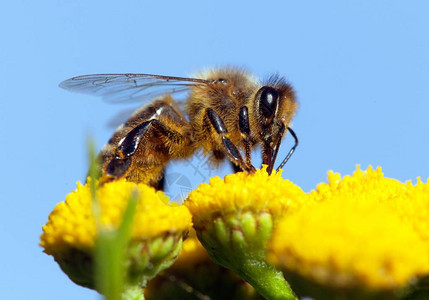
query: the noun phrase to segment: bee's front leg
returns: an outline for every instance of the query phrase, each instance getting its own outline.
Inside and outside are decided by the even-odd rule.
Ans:
[[[254,168],[251,162],[251,149],[250,130],[249,117],[248,113],[248,109],[245,105],[240,108],[239,117],[239,127],[240,131],[244,137],[243,142],[245,150],[245,162],[248,167],[254,171]]]
[[[233,163],[240,168],[248,172],[254,172],[254,167],[250,165],[250,167],[245,163],[238,149],[233,143],[226,135],[228,131],[224,123],[218,114],[211,108],[207,108],[205,112],[208,119],[215,130],[221,137],[222,142],[227,154]]]

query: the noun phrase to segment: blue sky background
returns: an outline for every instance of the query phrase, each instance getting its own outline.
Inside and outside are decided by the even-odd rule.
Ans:
[[[20,0],[3,3],[0,12],[0,30],[1,148],[0,230],[2,242],[0,249],[0,287],[3,299],[97,299],[97,293],[73,284],[60,270],[52,258],[42,253],[38,243],[42,227],[55,205],[84,178],[87,170],[86,151],[86,138],[91,133],[100,149],[114,131],[106,125],[120,111],[129,107],[108,104],[96,98],[68,92],[57,87],[59,82],[75,75],[108,72],[133,72],[186,76],[203,68],[228,64],[244,66],[261,78],[275,72],[286,76],[296,89],[301,107],[292,125],[302,142],[283,174],[307,191],[326,179],[326,172],[331,169],[349,175],[357,164],[382,166],[386,176],[404,180],[429,177],[429,129],[427,116],[429,109],[429,4],[425,1],[285,1],[244,2],[224,1],[171,1],[171,5],[160,1],[32,1]],[[231,169],[206,170],[203,158],[191,160],[170,167],[170,194],[174,197],[196,186],[210,176],[227,174]],[[280,156],[285,155],[292,141],[283,144]]]

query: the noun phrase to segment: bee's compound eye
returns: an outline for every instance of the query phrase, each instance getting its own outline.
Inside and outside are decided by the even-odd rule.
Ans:
[[[277,90],[271,87],[265,86],[259,90],[260,97],[259,98],[259,109],[262,114],[266,119],[271,120],[274,115],[276,108],[279,96],[279,94]]]

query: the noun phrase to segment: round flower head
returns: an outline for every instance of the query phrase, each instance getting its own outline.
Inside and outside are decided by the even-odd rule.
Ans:
[[[329,173],[329,183],[319,185],[316,190],[309,194],[311,205],[304,207],[292,215],[285,217],[278,225],[269,246],[268,260],[274,263],[284,271],[286,277],[300,296],[310,296],[316,299],[393,299],[400,296],[405,286],[419,276],[426,274],[429,270],[429,260],[426,244],[414,227],[402,217],[398,210],[393,209],[398,201],[407,195],[408,206],[413,206],[413,201],[419,197],[417,193],[411,193],[414,188],[410,185],[392,179],[384,178],[381,169],[374,170],[370,168],[364,172],[359,169],[351,176],[347,176],[342,179],[338,174]]]
[[[294,297],[282,275],[265,261],[266,244],[272,234],[272,230],[281,216],[298,209],[305,201],[307,196],[300,188],[289,181],[282,179],[280,172],[274,172],[269,176],[264,168],[252,174],[246,173],[238,173],[226,176],[224,181],[217,177],[211,179],[209,184],[202,184],[195,191],[191,192],[185,204],[192,214],[194,226],[199,239],[207,250],[214,261],[232,270],[255,287],[264,297],[272,299],[293,299]]]
[[[306,200],[307,195],[297,186],[290,181],[282,179],[281,172],[274,172],[269,176],[266,171],[266,165],[262,169],[258,170],[253,174],[242,172],[234,174],[228,175],[223,180],[218,177],[211,178],[209,184],[201,184],[195,191],[191,192],[185,204],[190,210],[193,215],[193,220],[197,225],[213,219],[213,213],[224,216],[241,212],[256,212],[254,213],[266,212],[276,219],[283,214],[294,210],[300,207]]]
[[[90,184],[82,185],[78,183],[77,190],[72,192],[67,196],[65,201],[58,204],[50,215],[47,223],[43,228],[40,245],[44,248],[44,252],[54,257],[61,267],[73,281],[81,285],[94,288],[93,253],[99,229],[115,231],[120,225],[124,211],[132,194],[136,192],[138,196],[136,212],[133,217],[130,240],[127,249],[127,263],[129,273],[133,276],[139,276],[146,280],[151,278],[155,274],[172,263],[180,250],[183,236],[191,225],[191,215],[185,206],[168,205],[168,199],[162,192],[157,192],[152,188],[142,184],[137,184],[121,180],[103,184],[96,192],[98,219],[94,217]],[[95,226],[98,221],[99,226]]]

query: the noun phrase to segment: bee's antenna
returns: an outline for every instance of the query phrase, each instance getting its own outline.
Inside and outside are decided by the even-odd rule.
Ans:
[[[295,132],[289,127],[287,127],[288,130],[291,134],[295,140],[295,143],[293,147],[292,147],[287,155],[278,167],[277,170],[278,171],[285,165],[292,155],[297,147],[299,143],[299,141]]]

